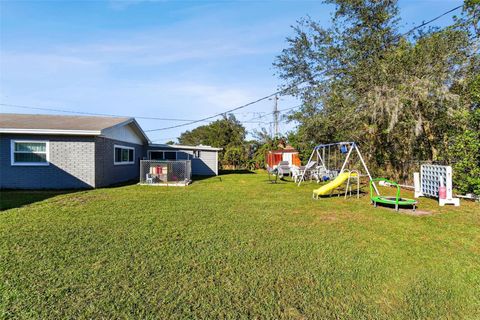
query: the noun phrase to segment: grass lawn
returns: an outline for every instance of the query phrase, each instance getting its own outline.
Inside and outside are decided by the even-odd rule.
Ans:
[[[311,191],[317,185],[307,183],[298,188],[292,183],[268,184],[266,174],[232,174],[203,180],[184,188],[149,187],[136,185],[45,196],[30,204],[23,192],[1,192],[2,208],[25,205],[0,212],[0,317],[47,319],[58,318],[169,318],[354,319],[480,319],[480,205],[462,200],[462,207],[439,207],[432,199],[421,199],[419,210],[430,211],[433,215],[415,216],[369,205],[368,195],[358,199],[329,198],[311,201]]]

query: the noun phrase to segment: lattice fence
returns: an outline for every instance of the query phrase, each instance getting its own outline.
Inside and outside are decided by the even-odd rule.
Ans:
[[[166,161],[150,160],[140,160],[140,184],[155,185],[178,186],[187,186],[191,181],[191,161],[189,160]]]

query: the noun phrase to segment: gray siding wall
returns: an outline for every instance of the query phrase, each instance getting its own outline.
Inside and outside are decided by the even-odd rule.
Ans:
[[[129,181],[139,181],[139,160],[144,158],[146,155],[145,147],[141,145],[114,140],[102,137],[95,137],[95,175],[96,187],[102,187]],[[134,156],[135,162],[134,164],[130,164],[114,165],[114,146],[116,145],[126,146],[135,148],[135,152]]]
[[[200,158],[194,158],[192,161],[192,175],[203,175],[207,176],[212,175],[216,175],[218,174],[217,170],[218,166],[217,159],[217,151],[212,151],[200,150]]]
[[[67,189],[90,188],[95,186],[95,145],[93,137],[64,136],[45,135],[43,136],[35,135],[24,135],[0,134],[0,188],[9,189]],[[46,166],[11,166],[11,140],[49,141],[49,159],[50,165]]]
[[[177,160],[192,160],[193,158],[193,151],[189,150],[177,150]]]

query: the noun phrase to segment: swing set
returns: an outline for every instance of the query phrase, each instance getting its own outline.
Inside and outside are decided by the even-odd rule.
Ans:
[[[315,146],[310,156],[306,167],[310,169],[303,171],[298,183],[298,186],[310,176],[315,176],[325,181],[332,180],[329,183],[314,191],[314,197],[327,194],[337,188],[346,181],[350,182],[351,178],[357,178],[357,189],[359,184],[360,174],[356,171],[347,170],[348,164],[356,154],[357,158],[353,165],[355,165],[359,160],[363,168],[370,181],[374,180],[373,179],[364,160],[356,143],[354,142],[338,142],[336,143],[322,144]],[[376,193],[379,194],[377,187],[372,181],[372,186]]]

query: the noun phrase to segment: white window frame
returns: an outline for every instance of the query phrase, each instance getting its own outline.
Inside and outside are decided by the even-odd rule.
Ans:
[[[121,145],[114,145],[113,152],[113,159],[114,165],[130,165],[135,164],[135,148],[127,146]],[[116,149],[118,148],[132,150],[133,150],[133,161],[123,162],[124,161],[117,162],[115,159],[116,153]]]
[[[50,154],[49,141],[47,140],[11,140],[10,150],[11,166],[49,166],[50,164]],[[46,149],[45,153],[46,157],[46,162],[15,162],[15,156],[14,158],[15,153],[42,153],[43,155],[43,152],[33,152],[19,151],[15,151],[15,144],[17,143],[45,143],[46,145]]]
[[[166,160],[168,159],[160,160],[157,161],[177,161],[178,159],[178,152],[180,151],[174,150],[148,150],[147,152],[148,156],[148,160],[152,160],[151,157],[151,153],[154,152],[164,152],[162,153],[169,152],[174,152],[175,154],[175,160]],[[165,156],[164,157],[165,159]]]

